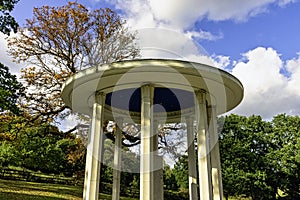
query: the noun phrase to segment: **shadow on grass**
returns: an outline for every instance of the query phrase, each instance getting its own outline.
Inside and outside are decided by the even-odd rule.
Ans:
[[[2,190],[1,194],[2,192],[15,191],[25,191],[34,193],[41,192],[54,193],[60,195],[70,195],[74,197],[78,197],[81,198],[82,196],[82,187],[78,186],[61,185],[57,184],[39,183],[30,182],[18,181],[4,180],[0,180],[0,189]],[[45,199],[66,199],[64,198],[53,198],[55,197],[49,198],[45,197]],[[0,198],[0,199],[4,199],[2,198]]]
[[[65,198],[50,197],[38,195],[21,194],[15,193],[5,192],[1,192],[0,195],[0,200],[26,200],[24,199],[29,200],[64,200]]]
[[[31,182],[20,181],[4,180],[0,179],[0,200],[78,200],[82,199],[83,186],[75,186],[56,184],[39,183]],[[99,194],[99,200],[110,200],[112,199],[111,195],[103,194]],[[120,200],[137,200],[137,199],[125,197],[121,197]]]

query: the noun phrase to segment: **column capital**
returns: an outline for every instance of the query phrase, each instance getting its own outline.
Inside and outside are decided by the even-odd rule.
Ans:
[[[196,90],[195,93],[195,97],[196,103],[198,100],[198,104],[206,104],[206,97],[207,91],[203,89],[198,89],[200,90]]]
[[[141,86],[141,98],[144,99],[148,99],[146,98],[150,99],[151,103],[153,101],[154,91],[154,85],[150,83],[142,83]]]
[[[96,91],[95,94],[95,96],[105,96],[105,93],[102,91]]]
[[[194,116],[190,115],[186,116],[185,115],[185,119],[186,123],[191,122],[195,121],[194,120]]]
[[[216,109],[217,106],[215,105],[210,105],[209,104],[208,109]]]
[[[95,102],[100,104],[104,103],[105,99],[105,93],[101,91],[96,91],[95,94]]]
[[[202,89],[198,89],[194,91],[196,92],[195,93],[196,95],[201,94],[206,94],[208,92],[206,90]]]
[[[141,84],[141,88],[143,86],[150,86],[154,87],[154,84],[150,82],[142,82]]]

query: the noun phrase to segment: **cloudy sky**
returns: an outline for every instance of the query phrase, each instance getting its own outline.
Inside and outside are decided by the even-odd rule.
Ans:
[[[233,112],[238,114],[245,115],[257,114],[269,119],[276,114],[285,113],[292,115],[300,115],[300,1],[293,0],[184,0],[79,0],[77,1],[92,9],[108,6],[118,11],[127,21],[130,27],[139,32],[140,43],[144,48],[142,52],[146,58],[153,55],[173,58],[174,57],[202,62],[206,62],[204,57],[210,57],[212,64],[233,74],[242,82],[245,90],[245,95],[241,104]],[[54,6],[66,4],[66,0],[59,1],[47,0],[42,1],[34,0],[20,0],[13,13],[20,25],[24,24],[26,18],[32,18],[32,7],[46,5]],[[6,54],[6,44],[3,35],[0,35],[0,56],[1,62],[11,67],[12,73],[18,73],[20,66],[14,65]]]

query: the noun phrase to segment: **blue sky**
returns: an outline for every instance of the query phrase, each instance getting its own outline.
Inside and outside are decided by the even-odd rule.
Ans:
[[[112,0],[79,0],[79,2],[92,9],[108,6],[116,10],[125,18],[132,29],[137,30],[144,34],[141,38],[146,37],[148,43],[160,48],[164,48],[175,53],[189,58],[193,58],[197,61],[202,60],[193,53],[190,47],[187,52],[179,52],[183,44],[187,44],[187,39],[191,40],[197,45],[203,47],[215,66],[228,71],[240,79],[245,89],[245,96],[243,102],[233,112],[243,115],[259,114],[268,120],[278,113],[285,113],[293,115],[300,115],[300,92],[298,88],[300,84],[300,1],[296,0],[204,0]],[[20,0],[12,14],[16,17],[21,26],[25,23],[25,18],[32,18],[32,8],[44,5],[57,6],[66,4],[67,0],[56,1],[52,0]],[[1,62],[11,67],[12,71],[17,74],[20,66],[12,63],[10,59],[5,53],[6,45],[3,34],[0,38],[1,47],[0,54]],[[158,34],[155,41],[145,36],[152,35],[154,30]]]
[[[245,52],[258,46],[272,47],[280,53],[284,59],[289,59],[296,56],[296,52],[300,52],[300,11],[300,3],[289,4],[284,8],[277,6],[271,5],[268,12],[259,14],[248,19],[244,22],[236,22],[231,20],[218,22],[213,22],[206,20],[198,22],[199,26],[203,26],[207,30],[217,34],[220,32],[223,34],[223,38],[215,42],[205,41],[201,41],[203,46],[211,53],[230,55],[233,59],[239,59],[241,53]]]
[[[215,35],[222,35],[222,38],[215,41],[200,39],[198,41],[206,50],[210,54],[227,55],[236,60],[240,58],[241,54],[258,46],[272,47],[278,51],[284,59],[289,59],[295,57],[297,52],[300,52],[300,2],[291,3],[281,7],[275,3],[267,5],[268,10],[251,17],[244,19],[244,21],[236,21],[235,19],[215,21],[210,20],[204,17],[196,22],[190,27],[187,29],[202,30],[207,31]],[[20,24],[22,26],[25,22],[25,18],[32,18],[32,11],[33,7],[37,7],[45,5],[54,6],[58,6],[66,4],[67,0],[54,1],[52,0],[41,1],[37,0],[20,0],[13,12],[13,14]],[[115,4],[104,1],[86,0],[78,1],[91,8],[95,8],[108,6],[114,8]]]

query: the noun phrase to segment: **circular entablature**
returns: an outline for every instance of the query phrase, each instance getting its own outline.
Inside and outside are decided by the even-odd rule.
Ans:
[[[146,59],[142,60],[131,60],[106,64],[88,68],[75,74],[67,80],[63,86],[62,93],[62,98],[66,105],[77,112],[91,115],[91,109],[94,102],[95,93],[100,91],[106,94],[106,116],[121,115],[125,113],[134,113],[130,116],[139,115],[140,111],[141,95],[140,87],[145,84],[151,84],[154,88],[154,113],[159,114],[164,112],[173,117],[173,121],[177,118],[181,118],[183,113],[187,115],[191,114],[194,106],[194,96],[196,91],[201,90],[205,90],[207,94],[207,102],[208,106],[216,106],[217,114],[222,114],[232,109],[239,104],[243,97],[243,87],[239,80],[230,74],[222,70],[203,64],[177,60],[151,59]],[[108,112],[116,112],[114,114]]]

